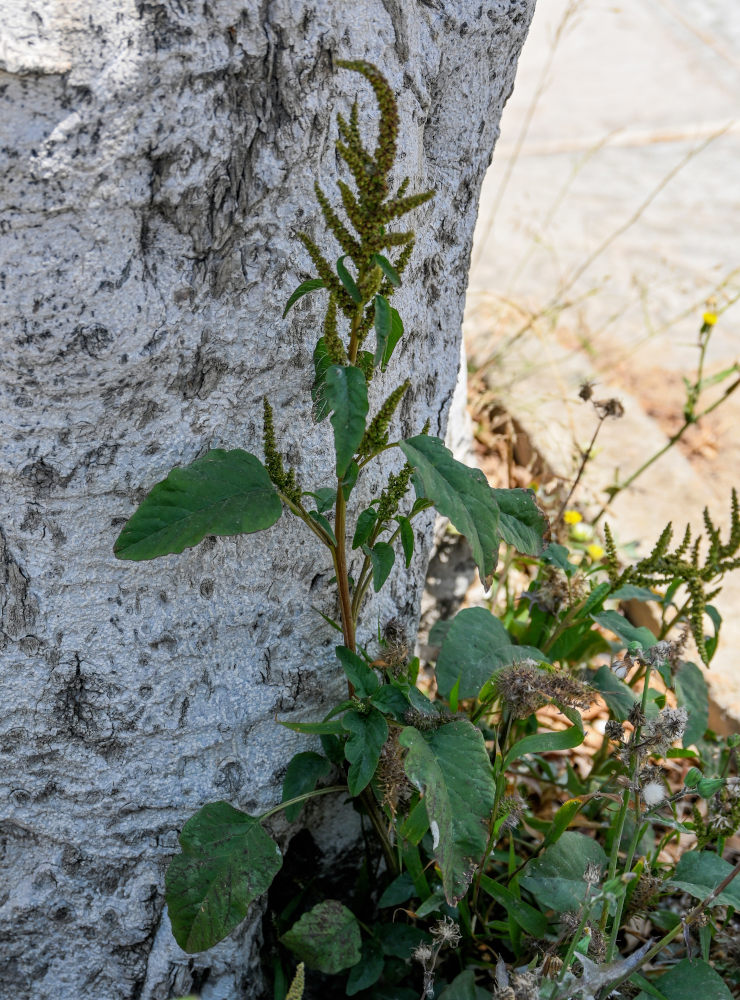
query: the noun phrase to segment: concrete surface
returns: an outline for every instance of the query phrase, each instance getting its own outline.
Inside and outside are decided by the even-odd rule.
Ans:
[[[596,377],[598,397],[618,394],[628,411],[622,422],[607,422],[581,496],[597,498],[618,466],[624,478],[665,441],[682,410],[684,376],[694,375],[696,338],[706,300],[714,295],[720,318],[707,353],[707,374],[729,366],[739,358],[740,280],[740,5],[730,0],[627,0],[616,7],[605,0],[552,0],[539,6],[520,63],[516,88],[504,115],[496,162],[483,185],[466,316],[467,343],[474,364],[489,362],[488,379],[557,472],[567,477],[575,472],[574,441],[584,448],[593,428],[593,412],[576,397],[580,380]],[[701,529],[701,510],[707,504],[720,524],[727,523],[730,487],[740,485],[740,390],[689,436],[685,450],[674,449],[614,505],[611,522],[619,536],[649,546],[669,518],[680,532],[687,520]],[[728,578],[718,604],[724,619],[721,644],[708,675],[712,693],[732,727],[740,728],[740,675],[735,662],[740,643],[740,572]],[[527,326],[514,347],[510,341]]]

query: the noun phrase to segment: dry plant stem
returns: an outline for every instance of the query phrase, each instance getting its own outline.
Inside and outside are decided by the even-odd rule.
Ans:
[[[615,980],[601,990],[600,997],[605,998],[660,952],[663,948],[679,935],[685,928],[691,926],[740,873],[740,861],[716,888],[690,911],[683,920],[668,932],[650,949],[646,953],[635,967],[631,968],[629,972]]]
[[[640,763],[640,755],[638,751],[633,751],[631,758],[630,784],[634,791],[635,828],[627,851],[623,873],[629,873],[641,834],[638,774]],[[608,874],[608,879],[615,878],[618,859],[618,855],[628,808],[631,788],[627,787],[624,793],[618,821],[618,831],[612,844]],[[624,905],[625,895],[622,894],[616,904],[616,910],[611,930],[606,962],[612,960]],[[641,716],[645,716],[652,665],[648,663],[645,670],[641,703]],[[636,747],[639,743],[642,727],[638,725],[633,732],[631,739],[632,747]],[[607,922],[604,914],[608,914],[608,906],[605,904],[601,917],[602,930]]]
[[[561,520],[573,495],[579,484],[588,462],[592,454],[595,443],[606,415],[599,416],[599,418],[591,440],[587,448],[582,454],[581,462],[575,478],[568,493],[559,510],[553,522],[553,527],[557,526]]]

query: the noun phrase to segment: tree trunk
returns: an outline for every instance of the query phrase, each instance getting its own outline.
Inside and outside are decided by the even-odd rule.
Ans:
[[[176,946],[163,911],[163,874],[184,820],[205,802],[221,798],[254,813],[277,801],[282,771],[301,740],[274,722],[275,715],[314,718],[341,684],[332,652],[336,637],[312,607],[335,613],[326,585],[333,572],[315,539],[289,514],[267,533],[215,540],[151,563],[120,563],[111,550],[121,526],[151,486],[210,447],[242,447],[261,456],[261,398],[272,400],[279,442],[306,488],[329,481],[328,425],[312,425],[309,394],[318,310],[307,298],[282,322],[282,305],[311,267],[294,230],[321,232],[311,187],[318,176],[329,191],[336,171],[334,113],[358,93],[366,127],[374,107],[369,89],[357,75],[332,70],[334,58],[366,58],[379,65],[400,97],[402,164],[414,192],[435,186],[438,196],[413,216],[419,239],[397,303],[408,332],[386,377],[372,384],[375,400],[409,373],[415,382],[400,419],[403,434],[418,433],[426,418],[443,435],[458,363],[461,319],[477,199],[535,0],[353,0],[122,1],[118,3],[7,0],[0,35],[0,108],[3,174],[2,250],[3,404],[0,594],[3,704],[0,710],[3,874],[0,902],[0,994],[16,1000],[121,1000],[170,997],[203,984],[203,998],[244,998],[261,994],[244,946],[255,922],[211,952],[190,959]],[[432,519],[417,528],[420,554],[410,575],[397,565],[391,587],[365,609],[365,638],[393,614],[415,628]],[[381,472],[400,465],[402,455],[390,452]]]

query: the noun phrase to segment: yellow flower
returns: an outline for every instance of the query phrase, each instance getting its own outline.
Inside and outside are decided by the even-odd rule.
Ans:
[[[717,323],[718,317],[715,312],[705,312],[703,315],[703,324],[710,327],[715,325]]]
[[[563,516],[564,522],[569,525],[573,525],[577,524],[582,521],[582,515],[578,511],[574,510],[566,510]]]
[[[586,550],[592,560],[596,561],[602,559],[605,554],[604,549],[599,545],[594,543],[588,546]]]

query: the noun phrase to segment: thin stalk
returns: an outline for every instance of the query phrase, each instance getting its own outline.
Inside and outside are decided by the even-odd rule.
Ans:
[[[588,899],[591,888],[587,883],[582,914],[578,926],[570,941],[558,978],[558,982],[562,981],[573,959],[577,945],[581,939],[584,930],[590,913],[591,907]]]
[[[512,724],[512,717],[509,713],[505,724],[503,738],[499,745],[499,768],[496,778],[496,792],[494,805],[490,822],[490,830],[485,853],[477,872],[473,893],[471,907],[474,919],[476,911],[481,879],[484,872],[486,862],[493,847],[496,834],[496,822],[502,794],[501,788],[505,791],[505,781],[503,769],[503,762]]]
[[[573,483],[555,518],[552,526],[556,526],[561,520],[569,502],[579,484],[587,464],[591,456],[593,448],[602,425],[606,417],[606,414],[600,416],[592,437],[587,449],[582,454],[582,459],[577,473]]]
[[[640,760],[640,752],[633,749],[631,756],[631,768],[630,783],[634,791],[635,828],[627,852],[623,873],[630,872],[641,833],[639,793],[637,782],[637,777]],[[616,903],[616,910],[611,930],[609,944],[607,952],[607,962],[612,961],[617,936],[619,932],[625,897],[623,893]],[[652,664],[648,663],[645,670],[641,703],[641,713],[644,718],[648,696],[650,675],[652,671]],[[622,829],[616,842],[612,847],[609,877],[614,879],[616,872],[616,866],[612,869],[611,862],[618,854],[624,823],[624,817],[622,817]],[[637,726],[632,733],[631,742],[633,748],[637,746],[640,739],[642,726]],[[629,802],[630,788],[627,788],[623,800],[622,808],[625,812]]]
[[[615,990],[638,970],[653,958],[668,944],[688,927],[695,923],[709,906],[740,873],[740,862],[739,862],[714,890],[699,903],[673,928],[669,931],[652,947],[643,955],[639,962],[627,972],[602,988],[600,996],[605,997]]]
[[[290,799],[282,802],[260,815],[260,821],[264,820],[284,809],[290,806],[314,797],[318,797],[327,794],[342,791],[347,792],[347,785],[334,785],[310,791]]]

